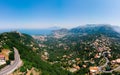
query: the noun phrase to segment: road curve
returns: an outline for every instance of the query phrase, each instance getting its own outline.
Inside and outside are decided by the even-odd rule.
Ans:
[[[105,57],[105,53],[107,52],[103,52],[103,54],[102,54],[106,61],[106,62],[104,65],[100,66],[99,65],[99,70],[102,71],[102,68],[108,66],[106,65],[110,62],[109,61],[107,57]]]
[[[7,66],[0,70],[0,75],[8,75],[15,71],[18,67],[19,68],[22,63],[21,58],[20,60],[20,56],[17,49],[15,47],[14,50],[14,57],[15,59],[13,63]]]
[[[103,72],[104,73],[112,73],[114,71],[120,70],[120,66],[119,66],[116,68],[112,70],[108,71],[102,70],[103,67],[106,67],[109,62],[110,62],[106,56],[105,58],[105,53],[107,52],[103,52],[103,55],[106,60],[106,63],[104,65],[100,66],[99,67],[99,71]]]

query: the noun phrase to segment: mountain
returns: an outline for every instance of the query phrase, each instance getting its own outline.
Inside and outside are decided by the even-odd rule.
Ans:
[[[111,62],[120,58],[119,52],[120,54],[120,35],[114,28],[114,26],[101,24],[102,25],[91,25],[90,23],[90,25],[75,27],[77,28],[67,29],[61,29],[53,31],[53,35],[43,36],[42,37],[47,40],[42,41],[38,39],[36,39],[39,44],[41,49],[42,49],[41,53],[47,52],[49,55],[47,59],[42,58],[44,59],[43,60],[53,64],[60,64],[62,68],[71,72],[73,72],[74,75],[78,75],[80,74],[84,75],[88,74],[90,70],[89,68],[92,67],[98,67],[103,69],[101,70],[103,70],[101,74],[105,74],[104,73],[103,71],[107,71],[109,67],[109,70],[117,69],[115,67],[115,65],[119,65],[116,67],[119,67],[120,65],[117,63],[114,64]],[[103,57],[104,53],[106,53],[106,57],[107,59],[108,57],[109,63],[103,67],[100,66],[104,65],[106,63],[107,63],[105,58],[104,55]],[[115,75],[120,73],[115,71],[116,72],[111,72]]]
[[[96,25],[92,24],[94,25],[89,24],[91,25],[87,24],[89,25],[77,27],[70,30],[70,32],[75,33],[84,34],[82,33],[89,34],[103,34],[109,36],[116,36],[116,37],[120,34],[114,30],[114,26],[101,24],[100,25]]]
[[[58,66],[60,65],[52,65],[42,60],[41,59],[40,54],[41,56],[41,50],[37,43],[36,42],[30,35],[21,33],[16,31],[12,32],[7,32],[0,34],[0,47],[1,47],[0,49],[10,49],[12,52],[13,48],[13,47],[17,48],[20,54],[21,60],[22,58],[23,63],[22,67],[19,68],[21,69],[18,69],[19,72],[23,74],[25,74],[29,71],[27,70],[31,70],[32,68],[36,69],[34,71],[41,75],[58,75],[58,74],[62,75],[66,75],[71,74],[67,71],[64,71],[63,69]],[[17,73],[16,75],[18,75]]]
[[[91,71],[91,67],[93,68],[97,68],[98,75],[103,75],[108,75],[108,73],[106,74],[106,70],[108,72],[111,74],[111,70],[113,75],[119,75],[120,73],[118,69],[119,69],[120,65],[118,60],[120,59],[120,34],[116,31],[115,31],[114,27],[107,25],[85,25],[87,26],[82,26],[70,29],[64,29],[54,30],[52,34],[46,35],[34,35],[34,37],[31,36],[27,34],[21,33],[17,31],[1,33],[0,36],[0,49],[10,49],[12,52],[13,48],[13,47],[17,48],[20,54],[21,60],[22,58],[23,63],[22,67],[21,67],[17,70],[14,72],[18,72],[18,71],[23,74],[26,74],[34,69],[34,71],[39,73],[41,75],[85,75],[90,73]],[[115,70],[117,69],[118,71]]]
[[[101,34],[105,35],[109,37],[120,37],[119,33],[120,35],[119,30],[120,28],[115,26],[103,24],[88,24],[84,26],[75,27],[77,28],[67,29],[63,29],[65,28],[56,30],[55,29],[52,33],[56,38],[56,34],[59,38],[59,36],[72,35],[70,34],[75,35],[73,34],[78,35],[88,35],[92,34],[90,35],[97,34],[95,35],[100,34]]]
[[[46,29],[53,30],[58,30],[62,28],[57,26],[56,26],[52,26],[54,27],[50,27]]]
[[[114,30],[118,32],[119,34],[120,32],[120,26],[114,26]]]

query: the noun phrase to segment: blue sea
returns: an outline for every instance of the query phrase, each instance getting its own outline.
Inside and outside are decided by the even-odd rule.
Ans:
[[[0,29],[0,33],[9,32],[14,31],[18,31],[22,33],[25,33],[31,35],[46,35],[51,34],[53,30],[49,29],[2,29],[1,31]]]
[[[21,29],[23,30],[18,30],[19,32],[24,33],[31,35],[47,35],[52,33],[52,30],[44,29]]]

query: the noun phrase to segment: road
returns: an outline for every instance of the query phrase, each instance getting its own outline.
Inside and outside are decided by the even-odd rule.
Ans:
[[[14,57],[15,59],[13,63],[7,66],[0,70],[0,75],[8,75],[15,71],[18,67],[19,68],[22,63],[21,58],[20,60],[20,56],[17,49],[15,47],[14,50]]]
[[[105,53],[107,52],[103,52],[103,55],[106,60],[106,63],[104,65],[100,66],[99,67],[99,71],[106,73],[112,73],[114,71],[120,70],[120,66],[119,66],[116,68],[112,70],[108,71],[102,70],[103,67],[106,67],[109,62],[110,62],[106,56],[105,58]]]
[[[100,71],[101,71],[102,68],[108,66],[106,65],[110,62],[109,61],[107,57],[105,57],[105,53],[107,52],[103,52],[103,56],[106,60],[106,63],[103,65],[99,67]]]

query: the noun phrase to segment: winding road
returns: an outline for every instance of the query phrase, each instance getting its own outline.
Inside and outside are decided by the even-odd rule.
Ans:
[[[106,67],[109,62],[108,58],[106,56],[105,58],[105,53],[107,52],[103,52],[103,56],[106,60],[106,63],[98,68],[101,68]]]
[[[112,73],[114,71],[120,70],[120,66],[119,66],[116,68],[112,70],[108,71],[102,70],[103,67],[106,67],[109,62],[110,62],[106,56],[105,58],[105,53],[107,52],[103,52],[103,55],[106,60],[106,63],[104,65],[100,66],[99,67],[99,71],[106,73]]]
[[[20,56],[17,49],[14,47],[14,57],[15,59],[13,63],[7,66],[0,70],[0,75],[8,75],[15,71],[17,69],[21,66],[22,62],[20,58]]]

